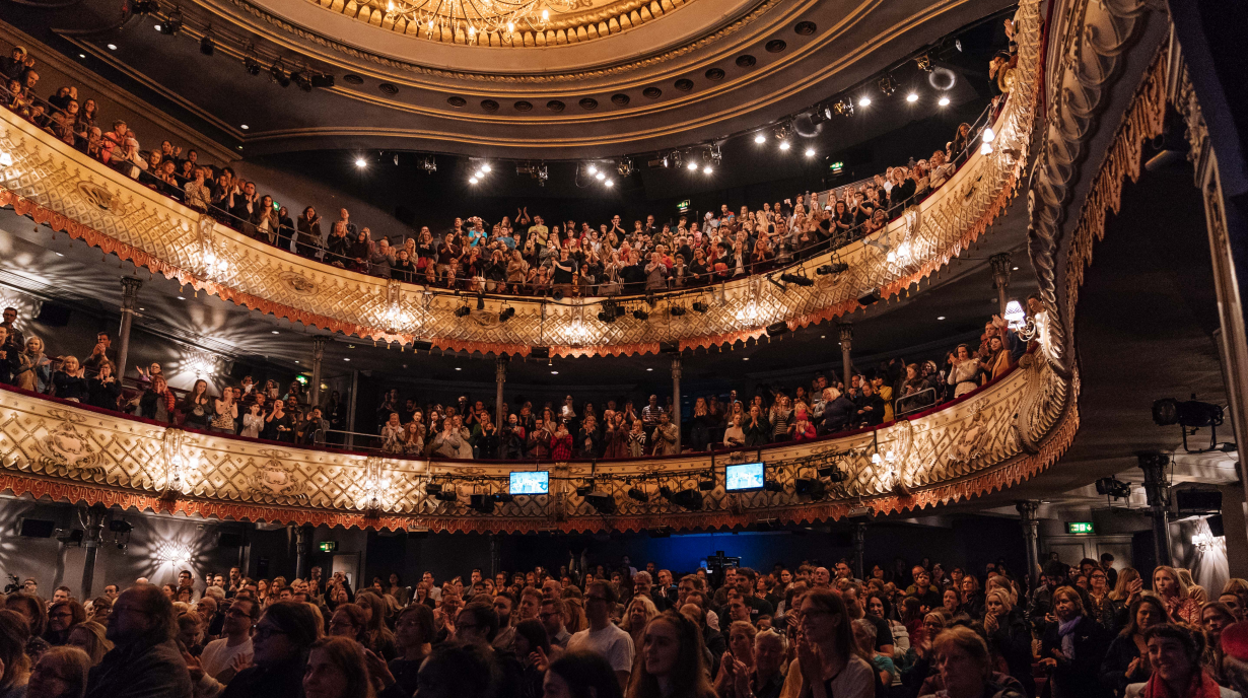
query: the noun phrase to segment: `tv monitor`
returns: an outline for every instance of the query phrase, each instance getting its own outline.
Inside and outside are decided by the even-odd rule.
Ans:
[[[736,492],[758,490],[763,490],[765,482],[765,464],[761,462],[733,465],[726,465],[725,470],[725,491],[730,492]]]
[[[548,494],[549,488],[549,471],[514,471],[510,473],[509,493],[513,495],[535,495]]]

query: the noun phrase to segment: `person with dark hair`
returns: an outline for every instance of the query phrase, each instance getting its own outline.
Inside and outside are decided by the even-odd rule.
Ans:
[[[1053,698],[1102,698],[1108,694],[1099,680],[1098,672],[1109,645],[1109,633],[1085,613],[1082,597],[1073,586],[1061,586],[1051,593],[1052,609],[1055,620],[1048,623],[1043,634],[1040,664],[1050,673]]]
[[[1152,626],[1145,633],[1149,662],[1154,669],[1147,682],[1129,685],[1126,694],[1128,698],[1215,698],[1237,695],[1218,685],[1212,676],[1203,669],[1201,663],[1203,643],[1182,626],[1165,623]]]
[[[1058,560],[1049,560],[1044,565],[1042,571],[1042,578],[1043,584],[1032,590],[1026,610],[1027,617],[1037,635],[1043,632],[1047,617],[1052,609],[1052,595],[1060,587],[1067,584],[1068,566]]]
[[[382,683],[383,689],[379,694],[379,698],[410,698],[418,688],[418,675],[421,666],[430,653],[431,646],[437,635],[432,609],[422,604],[414,604],[402,610],[396,618],[395,635],[400,655],[386,664],[373,651],[365,654],[371,674]]]
[[[541,622],[536,620],[525,620],[515,625],[511,648],[512,652],[521,664],[521,673],[516,694],[522,698],[541,698],[544,673],[552,653],[550,641]]]
[[[469,696],[488,696],[495,681],[495,675],[489,653],[488,645],[447,643],[438,647],[422,665],[419,673],[417,694],[422,698],[463,698]],[[470,604],[469,607],[477,605],[494,612],[486,604]],[[461,615],[468,610],[466,606]]]
[[[598,580],[588,585],[585,595],[585,609],[589,627],[572,635],[567,644],[568,652],[587,651],[594,652],[607,659],[619,678],[621,689],[627,686],[633,665],[634,647],[630,635],[609,621],[611,610],[619,599],[614,587],[606,581]]]
[[[493,642],[497,634],[499,625],[498,615],[493,606],[487,603],[477,601],[468,604],[460,611],[454,622],[454,638],[462,644],[483,644],[488,645]]]
[[[592,652],[568,652],[559,659],[551,663],[545,677],[543,685],[545,698],[624,698],[617,679],[610,663],[602,656]]]
[[[159,587],[149,584],[137,584],[120,595],[110,614],[107,637],[115,646],[91,672],[87,694],[88,698],[144,698],[157,696],[172,698],[191,698],[193,690],[186,664],[174,640],[177,626],[172,603]]]
[[[1147,657],[1146,631],[1154,625],[1169,623],[1170,618],[1162,600],[1152,596],[1140,596],[1130,607],[1127,624],[1124,628],[1111,642],[1100,668],[1100,679],[1104,687],[1114,695],[1120,697],[1124,695],[1129,684],[1144,682],[1148,680],[1151,670]]]
[[[326,637],[315,642],[311,648],[303,677],[302,684],[306,698],[374,698],[375,694],[365,662],[364,651],[358,642],[342,637]]]
[[[19,592],[7,596],[5,600],[5,608],[18,613],[27,623],[29,634],[32,638],[42,636],[47,630],[47,612],[44,600],[35,593]]]
[[[48,608],[48,626],[42,637],[52,646],[59,646],[67,643],[69,634],[73,627],[86,621],[86,613],[81,604],[71,599],[56,601]]]
[[[311,605],[284,600],[270,605],[257,625],[252,638],[254,650],[253,666],[245,669],[229,682],[220,698],[303,698],[302,681],[308,652],[321,634],[317,616]]]
[[[991,655],[982,637],[968,626],[956,626],[943,631],[933,642],[932,649],[935,655],[942,689],[936,695],[949,698],[980,698],[987,695],[996,698],[1022,698],[1022,694],[1009,685],[995,682]]]
[[[871,698],[875,693],[875,676],[870,664],[859,653],[853,639],[850,618],[841,597],[829,589],[817,587],[806,593],[801,602],[800,611],[801,632],[796,643],[797,657],[792,662],[781,694],[782,698]]]
[[[0,677],[0,698],[20,698],[25,695],[30,669],[30,661],[25,651],[26,645],[31,636],[27,621],[18,612],[11,610],[0,610],[0,666],[3,666],[3,673]]]
[[[25,698],[83,698],[85,695],[91,659],[83,650],[71,647],[53,647],[43,654],[31,672]]]
[[[260,615],[260,605],[251,597],[243,596],[234,599],[224,616],[222,627],[222,637],[207,644],[196,663],[188,662],[193,680],[196,684],[197,693],[218,694],[235,675],[234,663],[237,657],[250,657],[254,652],[251,632]]]
[[[702,634],[695,623],[679,613],[669,610],[650,621],[645,630],[636,674],[628,693],[629,698],[662,698],[668,696],[679,696],[683,698],[715,698],[715,693],[708,679],[705,664]],[[742,681],[748,681],[748,672],[744,672]]]

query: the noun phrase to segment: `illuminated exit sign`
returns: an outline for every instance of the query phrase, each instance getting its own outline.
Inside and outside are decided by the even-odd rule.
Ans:
[[[335,552],[338,547],[337,541],[324,541],[319,544],[319,548],[320,552]]]
[[[1093,522],[1067,522],[1066,526],[1067,528],[1068,534],[1094,534],[1094,529]]]

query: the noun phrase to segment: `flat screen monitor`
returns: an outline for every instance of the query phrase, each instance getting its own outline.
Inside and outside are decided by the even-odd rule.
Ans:
[[[545,471],[514,471],[510,473],[509,493],[513,495],[533,495],[548,494],[549,486],[549,473]]]
[[[735,492],[757,490],[763,490],[765,482],[765,464],[761,462],[733,465],[727,465],[725,469],[725,489],[729,492]]]

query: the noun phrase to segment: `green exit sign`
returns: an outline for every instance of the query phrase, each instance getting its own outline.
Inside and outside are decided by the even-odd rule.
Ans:
[[[838,172],[843,169],[843,162],[839,161],[835,161],[829,165],[829,169]]]
[[[690,210],[691,204],[690,200],[682,200],[678,205],[678,209],[682,214]]]
[[[324,541],[319,544],[319,548],[320,552],[334,552],[338,549],[338,545],[337,541]]]
[[[1094,529],[1093,522],[1068,522],[1066,523],[1068,534],[1094,534]]]

